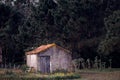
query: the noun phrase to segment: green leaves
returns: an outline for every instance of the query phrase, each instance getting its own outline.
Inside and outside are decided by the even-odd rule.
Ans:
[[[2,43],[3,47],[3,60],[6,64],[6,62],[10,63],[8,62],[14,62],[14,59],[13,59],[18,52],[20,50],[21,50],[20,46],[18,42],[16,42],[17,40],[17,35],[19,32],[18,28],[20,27],[23,21],[23,16],[19,11],[14,8],[10,6],[6,6],[5,4],[0,4],[0,43]]]
[[[104,40],[102,40],[98,48],[98,52],[103,54],[107,55],[111,53],[117,49],[115,48],[120,48],[118,47],[114,47],[118,45],[119,47],[120,43],[119,40],[120,42],[120,10],[116,10],[118,11],[114,11],[113,14],[104,19],[105,25],[107,32]]]

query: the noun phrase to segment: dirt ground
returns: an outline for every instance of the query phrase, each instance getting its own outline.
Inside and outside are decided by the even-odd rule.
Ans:
[[[120,71],[115,71],[113,72],[80,72],[81,78],[83,78],[79,80],[120,80]]]

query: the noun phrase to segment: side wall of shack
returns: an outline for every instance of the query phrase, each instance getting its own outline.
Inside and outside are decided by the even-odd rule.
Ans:
[[[27,55],[27,66],[32,67],[34,67],[37,71],[37,62],[38,64],[37,59],[37,55],[35,54],[30,54],[32,55]]]
[[[38,61],[38,64],[37,62],[38,66],[39,67],[37,67],[40,72],[40,66],[43,66],[41,65],[40,64],[40,56],[50,56],[50,72],[52,72],[58,70],[64,70],[69,71],[71,69],[71,65],[72,59],[70,53],[66,51],[65,50],[55,46],[53,47],[52,47],[45,51],[38,54],[38,59],[37,57]]]

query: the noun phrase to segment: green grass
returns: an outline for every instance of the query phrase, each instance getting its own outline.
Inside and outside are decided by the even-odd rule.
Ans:
[[[71,80],[80,78],[80,75],[79,75],[75,73],[61,73],[63,72],[59,73],[61,72],[57,73],[49,74],[33,73],[27,73],[21,72],[18,70],[4,70],[0,69],[0,79],[5,80],[60,80],[73,79]]]
[[[103,70],[97,69],[87,69],[77,70],[77,72],[73,73],[67,73],[61,72],[49,74],[34,73],[25,73],[20,70],[5,69],[0,69],[0,80],[92,80],[91,77],[92,75],[94,79],[95,75],[96,75],[96,80],[97,78],[97,76],[101,75],[105,77],[104,73],[105,74],[107,73],[109,75],[106,75],[107,80],[107,79],[109,80],[111,79],[108,79],[110,75],[112,79],[112,75],[114,75],[118,77],[119,76],[117,72],[116,74],[116,71],[120,71],[120,68],[113,68],[111,69],[101,69]],[[89,78],[90,79],[83,79],[82,73],[88,76],[85,76]],[[95,74],[91,74],[93,73],[97,73],[97,75]],[[101,74],[98,74],[99,73]]]

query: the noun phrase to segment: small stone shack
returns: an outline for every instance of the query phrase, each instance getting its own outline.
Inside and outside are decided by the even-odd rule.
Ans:
[[[42,73],[51,73],[55,71],[60,70],[71,71],[72,67],[71,64],[72,60],[71,56],[70,51],[63,48],[53,43],[53,44],[42,45],[39,47],[31,51],[26,52],[27,61],[27,65],[30,67],[35,67],[33,68],[37,71],[40,71]]]

